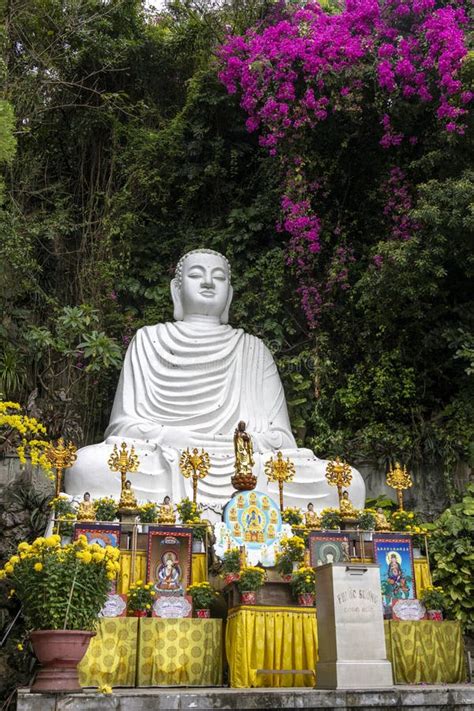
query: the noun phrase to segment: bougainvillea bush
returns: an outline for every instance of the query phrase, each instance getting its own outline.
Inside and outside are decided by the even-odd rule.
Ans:
[[[349,266],[356,258],[349,242],[346,247],[338,238],[331,255],[321,260],[318,255],[331,241],[328,234],[339,238],[343,229],[341,221],[323,224],[321,205],[328,196],[331,176],[323,173],[320,157],[329,132],[339,126],[341,143],[333,147],[339,154],[356,135],[370,126],[375,152],[390,152],[389,156],[375,158],[375,167],[380,163],[378,189],[389,194],[382,211],[388,235],[393,239],[408,241],[419,226],[409,215],[412,204],[408,176],[399,164],[399,154],[408,152],[427,137],[435,124],[449,134],[465,134],[468,106],[474,94],[464,85],[460,75],[469,50],[465,33],[469,21],[466,2],[441,3],[431,0],[348,0],[345,4],[279,3],[267,19],[240,36],[229,36],[220,50],[221,69],[220,78],[230,93],[238,92],[248,131],[258,132],[260,145],[279,158],[282,171],[281,220],[277,228],[289,235],[287,259],[298,275],[301,304],[311,329],[318,326],[322,310],[331,305],[333,288],[350,289]],[[380,268],[384,255],[373,254],[373,266]],[[321,263],[325,264],[325,274],[321,279]]]

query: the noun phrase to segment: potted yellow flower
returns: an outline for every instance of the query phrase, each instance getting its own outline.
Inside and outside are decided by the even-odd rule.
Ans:
[[[187,591],[189,595],[191,595],[193,602],[193,606],[196,612],[196,616],[199,618],[210,618],[210,608],[215,599],[217,594],[208,582],[200,582],[188,586]]]
[[[240,568],[240,552],[238,548],[234,548],[225,552],[223,556],[222,571],[224,575],[224,583],[227,585],[238,580]]]
[[[305,549],[305,543],[303,538],[299,536],[293,536],[291,537],[283,537],[280,541],[281,550],[277,553],[276,568],[283,578],[288,580],[293,570],[297,569],[300,563],[302,563],[304,559]]]
[[[314,606],[315,602],[315,572],[313,568],[309,567],[302,567],[293,572],[290,583],[292,588],[293,595],[297,598],[299,606]]]
[[[256,567],[248,566],[241,569],[239,579],[237,583],[241,596],[241,601],[243,605],[249,605],[256,604],[256,593],[264,584],[266,580],[266,573],[264,569]]]
[[[154,591],[152,583],[145,583],[141,580],[139,580],[134,584],[130,585],[127,601],[127,611],[129,616],[140,617],[145,617],[150,615],[156,592]]]
[[[97,544],[88,544],[85,536],[81,536],[74,543],[61,547],[59,534],[37,538],[31,545],[26,542],[19,543],[17,554],[11,557],[0,572],[0,578],[8,578],[16,596],[21,602],[27,628],[30,632],[30,640],[41,667],[31,688],[32,692],[76,692],[81,690],[77,674],[77,665],[85,654],[98,620],[99,613],[106,601],[111,581],[115,578],[119,570],[119,550],[108,546],[104,548]]]

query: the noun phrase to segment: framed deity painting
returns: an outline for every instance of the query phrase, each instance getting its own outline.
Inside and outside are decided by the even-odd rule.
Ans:
[[[325,532],[321,531],[315,531],[309,533],[309,540],[310,562],[311,566],[315,567],[331,563],[337,563],[350,561],[350,544],[348,535],[342,533],[329,531]]]
[[[97,524],[92,522],[90,523],[76,523],[74,526],[74,541],[81,535],[85,536],[89,544],[97,543],[102,547],[109,545],[118,548],[120,547],[120,524]]]
[[[163,526],[150,526],[148,534],[147,557],[147,580],[153,584],[158,596],[185,596],[187,587],[191,584],[192,576],[192,529]]]
[[[373,536],[374,562],[379,565],[382,595],[385,615],[390,617],[393,602],[399,600],[412,600],[416,598],[416,592],[413,559],[412,541],[410,536],[406,535],[377,534]]]

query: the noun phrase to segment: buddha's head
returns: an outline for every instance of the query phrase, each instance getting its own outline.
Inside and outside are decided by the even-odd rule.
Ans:
[[[223,255],[210,249],[198,249],[186,253],[180,260],[176,268],[175,276],[171,283],[171,292],[174,305],[174,317],[176,321],[185,320],[190,316],[197,316],[208,317],[213,320],[217,320],[222,324],[228,323],[230,305],[232,300],[233,292],[231,284],[231,272],[229,263]]]

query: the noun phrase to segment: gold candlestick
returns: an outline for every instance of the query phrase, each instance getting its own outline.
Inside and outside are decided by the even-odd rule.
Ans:
[[[193,494],[193,502],[197,504],[197,489],[198,481],[204,478],[208,475],[210,467],[210,458],[208,453],[202,448],[200,454],[198,448],[194,448],[191,453],[188,448],[182,452],[179,463],[180,471],[185,478],[192,478]]]
[[[139,465],[139,460],[132,445],[129,453],[127,444],[123,442],[119,451],[115,443],[112,453],[109,458],[108,465],[111,471],[116,472],[120,472],[121,476],[121,499],[119,503],[121,507],[121,503],[128,504],[130,497],[130,492],[126,485],[127,480],[126,477],[127,472],[137,472]]]
[[[410,475],[407,471],[406,466],[402,468],[399,462],[396,462],[394,469],[391,466],[387,474],[386,481],[387,485],[396,490],[398,503],[400,511],[403,511],[403,490],[407,489],[413,486],[413,482]]]
[[[346,462],[340,460],[338,456],[334,460],[329,462],[326,467],[326,478],[330,486],[337,486],[339,503],[339,507],[341,510],[341,503],[343,496],[343,487],[347,487],[350,485],[352,478],[351,466]]]
[[[64,469],[69,467],[77,460],[77,448],[71,441],[65,446],[63,437],[59,439],[55,448],[52,444],[48,446],[45,453],[48,460],[56,470],[55,489],[55,498],[59,497],[61,490],[62,477]]]
[[[282,513],[284,508],[283,497],[283,489],[284,483],[292,481],[295,474],[295,465],[288,457],[285,462],[281,451],[278,451],[274,461],[272,456],[265,464],[265,473],[269,481],[278,482],[279,491],[280,507]]]

